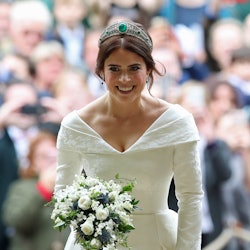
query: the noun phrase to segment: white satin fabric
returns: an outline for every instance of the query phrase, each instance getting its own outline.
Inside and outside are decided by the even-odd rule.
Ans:
[[[74,178],[75,174],[81,174],[83,168],[88,176],[98,176],[104,179],[112,179],[118,172],[120,177],[132,180],[136,178],[137,183],[134,189],[134,195],[139,201],[139,209],[134,215],[134,225],[136,229],[129,235],[129,244],[133,250],[200,250],[201,230],[201,200],[203,195],[201,181],[200,163],[197,143],[199,139],[198,132],[191,114],[178,105],[171,105],[169,109],[162,114],[132,146],[124,152],[119,152],[111,146],[79,117],[75,110],[63,119],[59,133],[57,145],[58,149],[58,159],[57,176],[55,192],[71,183]],[[170,183],[174,174],[179,210],[178,215],[168,208],[167,202]],[[74,244],[74,236],[72,232],[64,250],[81,250],[79,246]]]

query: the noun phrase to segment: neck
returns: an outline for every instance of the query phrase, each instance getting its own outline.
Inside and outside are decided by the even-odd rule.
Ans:
[[[111,116],[117,119],[128,119],[139,115],[144,112],[145,108],[144,107],[144,99],[143,97],[136,101],[132,102],[126,102],[120,103],[122,102],[117,102],[108,96],[107,95],[106,101],[107,113]]]

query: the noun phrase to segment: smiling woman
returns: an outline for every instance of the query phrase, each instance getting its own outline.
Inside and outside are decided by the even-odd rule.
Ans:
[[[166,102],[151,95],[149,91],[153,83],[153,72],[159,73],[155,67],[155,63],[152,57],[152,41],[146,30],[139,24],[125,20],[119,23],[112,24],[105,29],[99,38],[99,51],[97,59],[96,74],[106,83],[108,91],[102,96],[79,110],[69,113],[62,121],[57,143],[58,151],[57,181],[55,191],[56,193],[73,182],[75,175],[79,175],[83,172],[88,176],[111,180],[118,172],[120,177],[131,180],[136,178],[136,185],[133,191],[135,196],[140,202],[140,210],[133,213],[133,223],[135,228],[128,238],[129,246],[137,250],[176,250],[189,249],[196,250],[200,249],[201,209],[201,201],[203,194],[201,186],[201,176],[199,156],[197,148],[198,134],[192,115],[179,106]],[[174,175],[179,205],[179,214],[169,209],[167,200],[170,183]],[[65,248],[67,250],[76,250],[81,249],[79,245],[74,244],[76,235],[72,232]]]
[[[109,56],[105,62],[104,69],[104,75],[107,86],[110,92],[112,92],[112,90],[120,92],[122,94],[127,94],[132,92],[132,90],[141,93],[142,89],[145,87],[146,77],[148,73],[145,63],[141,57],[134,53],[126,51],[122,49],[118,49]],[[121,60],[118,58],[122,58]]]

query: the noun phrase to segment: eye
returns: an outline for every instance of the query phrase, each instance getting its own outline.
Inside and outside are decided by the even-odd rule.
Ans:
[[[119,71],[119,67],[117,66],[111,66],[110,65],[109,70],[115,72]]]
[[[140,69],[140,66],[138,65],[134,65],[129,68],[133,71],[138,71],[136,70]]]

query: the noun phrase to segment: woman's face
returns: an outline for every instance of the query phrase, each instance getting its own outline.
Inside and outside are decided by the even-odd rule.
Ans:
[[[33,162],[32,161],[33,166],[37,172],[38,173],[39,173],[51,167],[56,167],[57,152],[55,142],[51,139],[46,138],[37,145],[36,146],[34,153]]]
[[[147,76],[149,72],[148,71],[145,62],[142,57],[141,57],[135,53],[122,49],[118,49],[111,53],[110,55],[106,60],[104,64],[104,79],[111,95],[122,100],[126,100],[129,98],[130,102],[134,100],[141,95],[141,93],[145,86]]]
[[[42,89],[50,89],[51,85],[53,85],[53,84],[55,80],[62,71],[63,70],[65,66],[63,57],[60,55],[55,54],[51,54],[50,56],[44,58],[37,62],[35,66],[36,68],[36,77],[42,81],[44,85],[45,86],[41,86]]]
[[[221,84],[216,90],[213,99],[210,100],[209,108],[216,122],[223,114],[225,114],[226,113],[232,109],[236,108],[235,98],[237,98],[232,90],[229,86]]]

